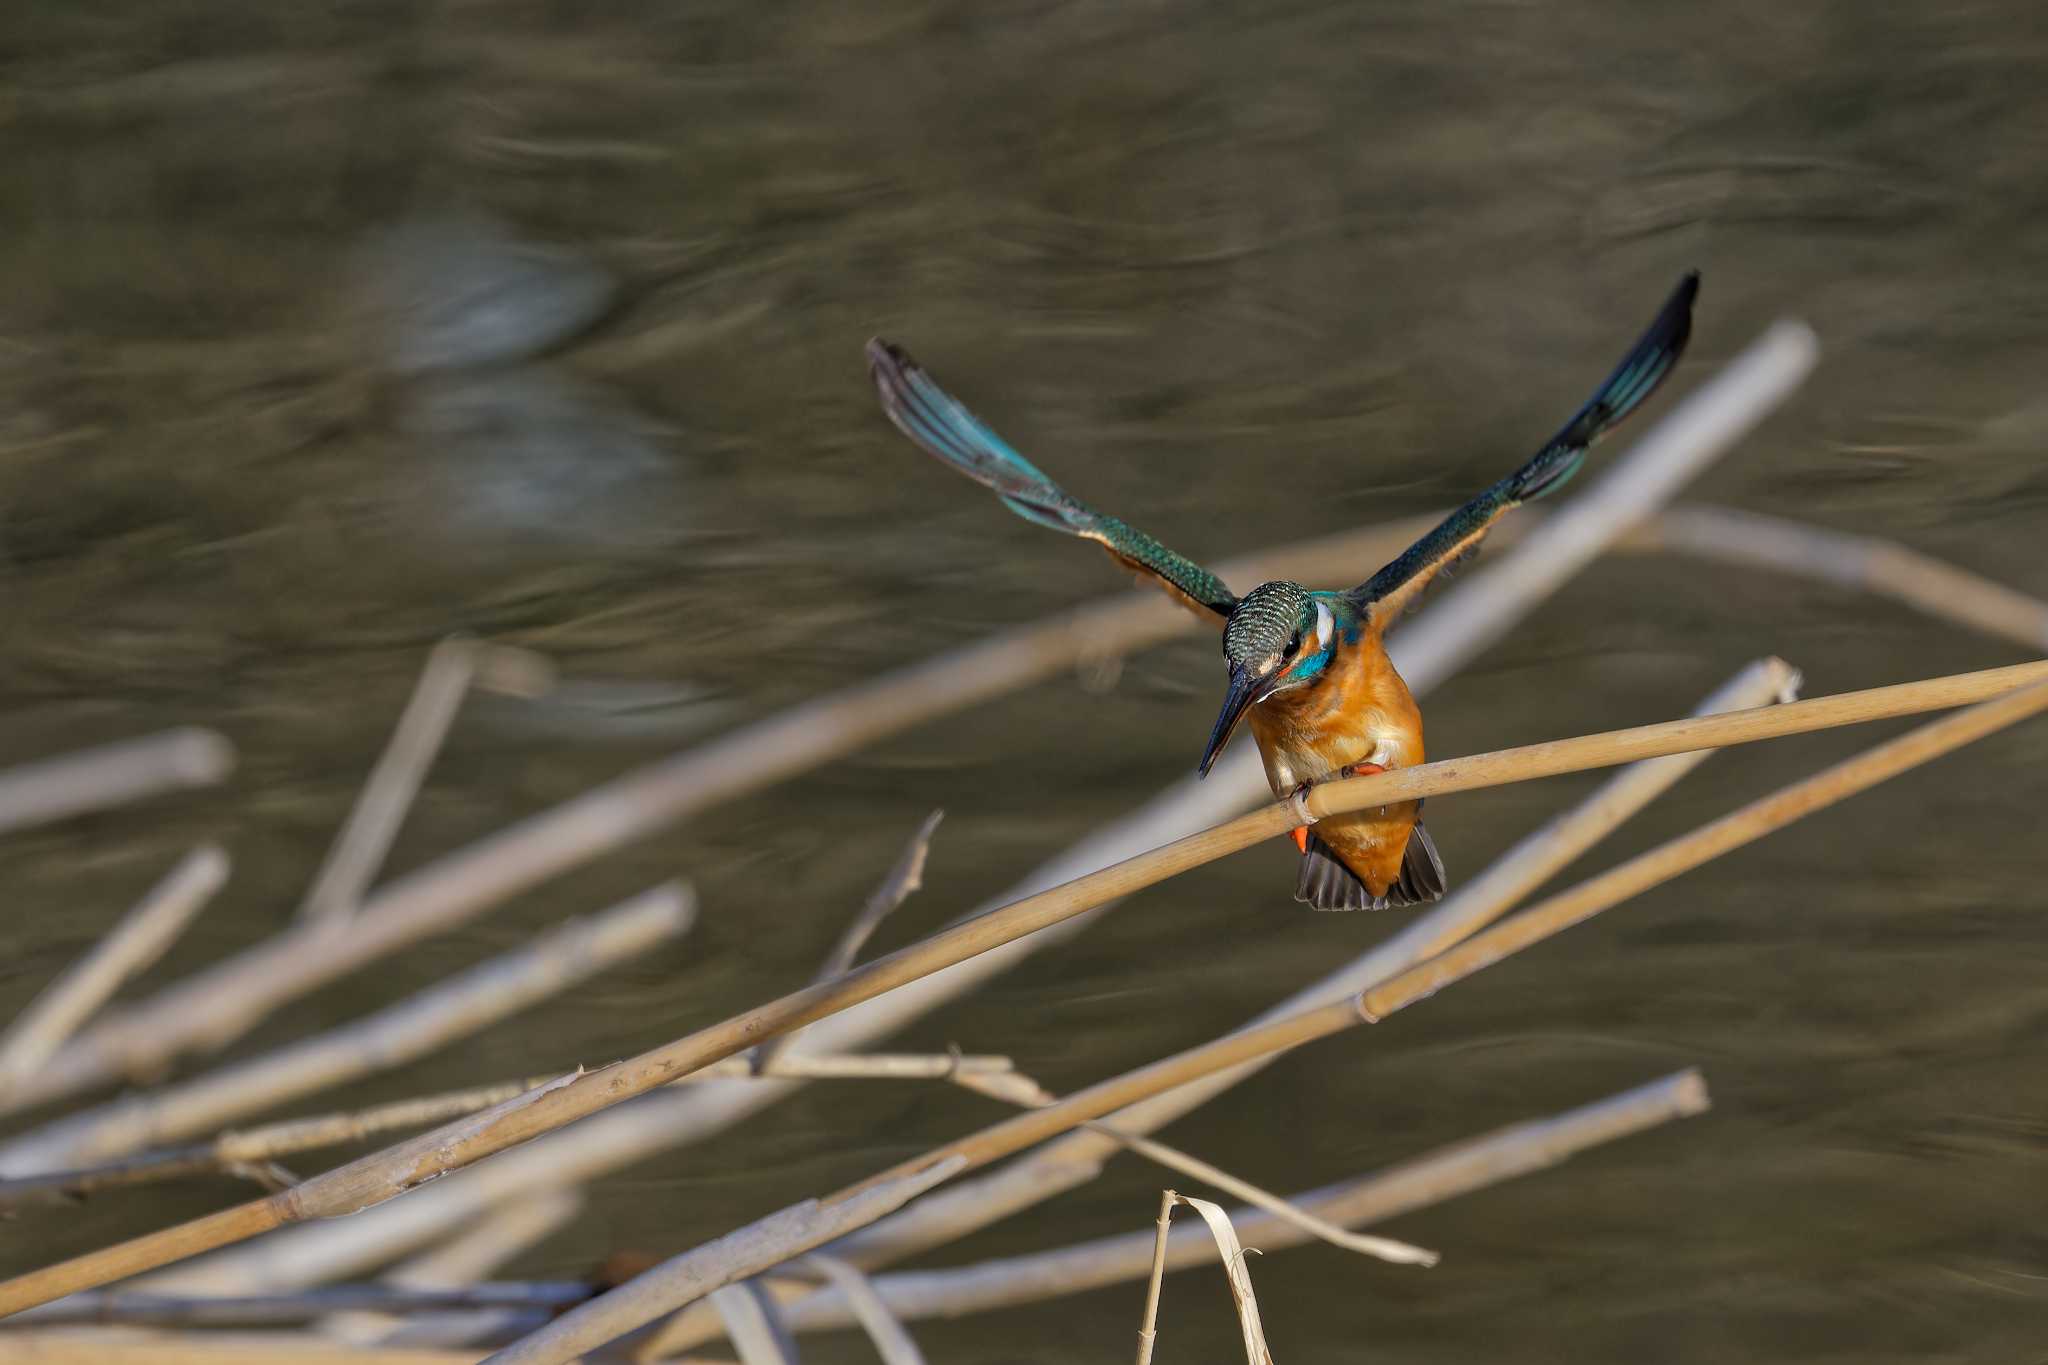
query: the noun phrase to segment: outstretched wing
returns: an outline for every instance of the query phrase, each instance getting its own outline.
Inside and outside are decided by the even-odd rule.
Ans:
[[[1476,551],[1491,526],[1514,507],[1547,494],[1562,486],[1582,465],[1589,447],[1648,398],[1677,362],[1689,338],[1700,276],[1688,271],[1641,338],[1596,393],[1534,457],[1463,506],[1350,594],[1381,630],[1398,617],[1442,570]]]
[[[868,365],[887,417],[914,443],[960,472],[993,490],[1013,512],[1038,524],[1096,541],[1129,570],[1156,582],[1180,603],[1217,625],[1227,618],[1238,599],[1219,578],[1120,520],[1095,512],[1066,492],[936,384],[902,349],[878,338],[867,343]]]

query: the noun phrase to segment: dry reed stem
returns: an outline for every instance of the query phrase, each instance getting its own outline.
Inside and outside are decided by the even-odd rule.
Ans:
[[[1550,899],[1369,990],[1362,996],[1362,1007],[1375,1021],[1669,879],[1932,759],[2048,709],[2048,682],[2041,682],[1930,723],[1752,803],[1688,835],[1672,840]]]
[[[186,1049],[223,1045],[280,1004],[425,936],[455,926],[505,897],[716,803],[762,788],[922,721],[1022,686],[1087,657],[1128,652],[1188,628],[1165,603],[1125,597],[994,638],[802,705],[671,759],[652,764],[438,860],[393,884],[364,907],[345,943],[326,942],[315,923],[256,946],[114,1018],[61,1053],[27,1103],[48,1100],[158,1064]],[[1396,640],[1395,655],[1413,690],[1421,694],[1508,618],[1489,601],[1498,594],[1528,606],[1527,584],[1555,584],[1629,524],[1649,516],[1680,482],[1780,402],[1812,364],[1813,337],[1798,324],[1779,324],[1651,431],[1593,491],[1607,523],[1583,519],[1517,555],[1513,567],[1453,594]],[[1392,534],[1378,529],[1221,566],[1225,578],[1291,577],[1310,581],[1355,574],[1358,563],[1396,551],[1416,523],[1405,523]],[[1241,805],[1252,789],[1252,769],[1241,753],[1212,773],[1212,802]]]
[[[1128,1134],[1102,1122],[1090,1122],[1082,1127],[1111,1138],[1138,1155],[1191,1176],[1299,1228],[1336,1247],[1392,1263],[1429,1267],[1440,1263],[1440,1253],[1402,1241],[1350,1232],[1293,1206],[1283,1198],[1178,1149],[1137,1134]]]
[[[1563,1162],[1580,1151],[1707,1111],[1709,1098],[1699,1073],[1689,1069],[1596,1102],[1541,1119],[1518,1123],[1410,1160],[1384,1172],[1290,1195],[1287,1202],[1332,1222],[1353,1226],[1375,1223]],[[1014,1307],[1145,1278],[1157,1250],[1152,1233],[1129,1233],[1051,1250],[938,1270],[901,1271],[873,1277],[870,1284],[900,1319],[914,1321]],[[808,1294],[788,1306],[787,1319],[797,1332],[836,1330],[853,1324],[850,1306],[832,1289]],[[1304,1230],[1252,1208],[1232,1211],[1241,1236],[1269,1252],[1309,1241]],[[1176,1229],[1166,1247],[1164,1269],[1178,1270],[1210,1262],[1210,1239],[1193,1229]],[[717,1334],[694,1309],[673,1322],[678,1348]]]
[[[323,1033],[161,1089],[123,1098],[70,1116],[0,1146],[0,1170],[29,1173],[97,1162],[200,1133],[247,1113],[399,1065],[487,1027],[686,931],[695,916],[694,897],[682,884],[670,882],[586,919],[571,920],[516,950],[488,960],[401,1001]]]
[[[490,1357],[498,1365],[571,1360],[655,1319],[678,1304],[693,1302],[717,1289],[744,1280],[797,1255],[816,1249],[853,1227],[861,1226],[956,1173],[964,1162],[957,1158],[940,1161],[904,1178],[874,1183],[853,1197],[836,1201],[807,1200],[772,1214],[702,1246],[672,1258],[562,1316]]]
[[[1711,750],[1641,761],[1620,771],[1577,805],[1525,837],[1463,887],[1362,956],[1262,1013],[1253,1025],[1361,991],[1459,941],[1504,914],[1711,755]],[[996,1173],[947,1188],[851,1238],[847,1252],[869,1267],[929,1249],[1018,1212],[1094,1178],[1119,1147],[1106,1138],[1083,1131],[1049,1144]],[[1766,659],[1747,666],[1701,702],[1695,716],[1791,700],[1799,674],[1782,660]],[[1174,1091],[1111,1117],[1120,1133],[1151,1132],[1262,1070],[1256,1061]]]
[[[121,741],[0,771],[0,835],[141,799],[168,791],[218,784],[233,770],[235,753],[229,741],[214,731],[193,727],[180,727],[137,739]]]
[[[286,1121],[245,1130],[228,1130],[201,1144],[148,1151],[95,1166],[0,1180],[0,1212],[44,1203],[69,1203],[106,1189],[231,1172],[236,1165],[267,1161],[301,1151],[352,1142],[398,1128],[416,1127],[471,1113],[519,1095],[547,1077],[396,1101],[362,1110]]]
[[[204,1143],[147,1151],[94,1166],[0,1179],[0,1212],[42,1204],[67,1204],[103,1190],[201,1176],[237,1173],[237,1168],[309,1150],[355,1142],[395,1129],[412,1128],[470,1114],[510,1099],[554,1078],[549,1075],[395,1101],[365,1109],[283,1121],[248,1129],[227,1131]],[[1019,1080],[1011,1058],[998,1054],[881,1054],[780,1058],[766,1072],[767,1079],[834,1080],[869,1079],[943,1079],[1012,1103],[1030,1103],[1032,1098],[1000,1083]],[[677,1079],[676,1085],[759,1078],[749,1061],[732,1057]]]
[[[59,1329],[14,1334],[7,1337],[8,1359],[30,1365],[473,1365],[483,1354],[476,1350],[364,1349],[309,1336],[243,1333],[140,1335],[126,1328],[93,1330]]]
[[[709,1300],[721,1318],[742,1365],[797,1365],[798,1355],[793,1340],[782,1323],[778,1306],[752,1281],[724,1286],[711,1292]]]
[[[1151,1272],[1138,1335],[1139,1342],[1135,1365],[1150,1365],[1157,1336],[1157,1316],[1163,1285],[1166,1250],[1171,1227],[1171,1216],[1177,1195],[1172,1189],[1163,1189],[1155,1223],[1154,1248]]]
[[[846,1299],[883,1365],[925,1365],[925,1358],[903,1324],[893,1315],[862,1273],[842,1260],[819,1253],[812,1253],[801,1262],[803,1268],[817,1272]]]
[[[552,670],[527,653],[456,637],[433,647],[391,738],[375,765],[296,915],[302,919],[352,916],[379,870],[431,764],[439,752],[472,682],[526,696],[546,689]]]
[[[379,1278],[383,1285],[417,1290],[462,1288],[484,1282],[508,1261],[572,1223],[583,1211],[586,1201],[579,1190],[552,1190],[527,1198],[507,1201],[446,1242],[414,1257]],[[323,1335],[364,1344],[459,1347],[508,1331],[529,1330],[533,1308],[508,1307],[418,1315],[406,1320],[381,1312],[347,1312],[324,1318],[317,1325]]]
[[[932,838],[945,812],[937,808],[929,814],[905,846],[891,870],[835,944],[813,977],[813,985],[843,974],[853,966],[862,947],[884,920],[920,888]],[[764,1074],[793,1040],[795,1035],[783,1035],[760,1046],[751,1054],[755,1073]]]
[[[290,1222],[351,1213],[628,1099],[715,1060],[1093,907],[1291,826],[1291,806],[1284,802],[948,929],[835,980],[790,994],[642,1055],[374,1153],[240,1211],[153,1234],[0,1283],[0,1316],[65,1293],[149,1270]],[[1797,732],[1956,704],[1989,694],[2000,699],[1883,747],[1917,763],[2048,704],[2048,685],[2029,690],[2020,707],[2005,692],[2048,674],[2048,664],[2034,664],[1797,702],[1777,708],[1684,720],[1403,769],[1316,788],[1304,801],[1321,814],[1441,790],[1456,790]],[[988,1130],[1029,1131],[1073,1099]],[[1219,1054],[1285,1026],[1285,1021],[1210,1044]],[[1105,1110],[1077,1114],[1073,1120],[1100,1117]],[[1220,1065],[1258,1055],[1257,1047]],[[1060,1130],[1038,1130],[1031,1143]]]
[[[949,1176],[980,1167],[1137,1100],[1251,1057],[1285,1051],[1358,1025],[1365,1019],[1354,999],[1321,1007],[1172,1056],[1098,1083],[1047,1106],[1021,1113],[862,1180],[817,1202],[826,1209],[863,1201],[875,1190],[897,1189],[933,1170],[945,1169]],[[492,1360],[527,1365],[564,1361],[689,1304],[702,1293],[691,1280],[681,1286],[689,1295],[636,1286],[664,1271],[661,1267],[573,1312]],[[671,1337],[672,1324],[656,1333],[639,1353],[644,1359],[681,1348]],[[613,1297],[631,1291],[632,1304],[612,1304]],[[745,1273],[756,1274],[780,1261],[753,1266]],[[878,1212],[852,1226],[863,1226],[882,1215]],[[562,1325],[581,1318],[574,1328]]]
[[[0,1041],[0,1096],[38,1070],[124,983],[159,959],[224,883],[229,871],[229,858],[218,846],[204,845],[191,851],[162,879],[66,973],[57,979],[23,1011]]]
[[[291,1294],[231,1298],[158,1295],[125,1291],[93,1291],[25,1313],[0,1332],[0,1353],[11,1339],[16,1326],[24,1330],[55,1326],[104,1325],[205,1328],[303,1324],[340,1311],[406,1314],[509,1308],[554,1311],[587,1301],[595,1291],[582,1282],[512,1282],[429,1288],[388,1284],[367,1284],[320,1288]]]
[[[2009,640],[2034,653],[2048,652],[2048,603],[1891,541],[1825,530],[1766,515],[1704,505],[1678,506],[1631,529],[1616,546],[1634,552],[1657,550],[1789,573],[1894,599],[1928,615]]]
[[[1248,1365],[1274,1365],[1265,1337],[1243,1249],[1226,1211],[1213,1202],[1179,1195],[1169,1191],[1174,1202],[1195,1209],[1206,1225],[1224,1265],[1228,1286],[1241,1326]]]

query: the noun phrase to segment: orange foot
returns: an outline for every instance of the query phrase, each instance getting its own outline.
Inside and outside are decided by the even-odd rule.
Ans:
[[[1362,762],[1351,767],[1350,771],[1352,775],[1362,777],[1384,772],[1388,770],[1382,765],[1370,762]]]

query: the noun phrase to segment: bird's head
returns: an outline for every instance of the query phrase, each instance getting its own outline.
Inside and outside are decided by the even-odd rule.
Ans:
[[[1224,627],[1223,648],[1229,675],[1227,695],[1197,771],[1205,776],[1248,708],[1282,691],[1310,683],[1328,666],[1335,650],[1337,621],[1329,603],[1295,582],[1272,581],[1255,588],[1237,603]]]

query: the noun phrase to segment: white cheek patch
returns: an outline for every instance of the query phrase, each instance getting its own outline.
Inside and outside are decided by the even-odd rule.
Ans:
[[[1318,601],[1316,605],[1317,609],[1317,619],[1316,632],[1318,651],[1328,647],[1334,627],[1333,615],[1325,603]]]

